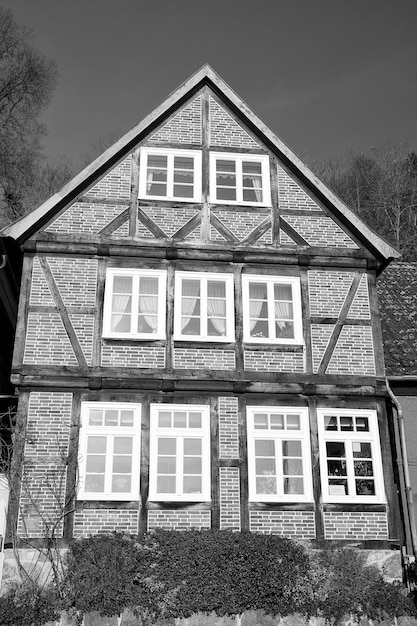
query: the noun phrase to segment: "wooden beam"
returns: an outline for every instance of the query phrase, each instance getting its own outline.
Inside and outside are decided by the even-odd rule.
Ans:
[[[63,538],[69,541],[73,538],[74,520],[74,514],[76,502],[77,490],[78,446],[79,448],[79,434],[81,422],[81,400],[79,394],[73,394],[71,418],[68,445],[67,472],[66,481],[65,504],[65,515],[63,527]]]
[[[165,239],[168,237],[161,228],[142,210],[141,206],[138,206],[137,212],[137,216],[140,222],[157,238]]]
[[[247,441],[246,414],[246,401],[245,397],[241,395],[238,399],[238,433],[239,441],[240,481],[240,506],[241,528],[242,531],[250,531],[250,526],[249,508],[248,477]]]
[[[92,366],[97,367],[101,366],[101,354],[102,346],[103,324],[104,298],[106,269],[106,262],[103,258],[99,258],[97,266],[96,302],[96,315],[94,321],[94,330],[92,352]]]
[[[108,236],[115,232],[118,228],[128,221],[129,217],[129,209],[125,209],[108,224],[99,231],[98,235],[103,236]]]
[[[244,244],[250,245],[255,242],[262,237],[262,235],[268,231],[271,226],[271,217],[270,215],[264,219],[251,233],[240,242]]]
[[[300,271],[301,304],[302,308],[302,315],[303,335],[305,343],[305,370],[307,374],[311,374],[313,371],[312,344],[311,337],[311,326],[312,322],[310,318],[310,302],[309,297],[308,274],[307,268],[301,266]]]
[[[201,221],[201,238],[207,242],[210,238],[210,215],[209,192],[209,173],[210,169],[209,154],[210,125],[209,104],[209,97],[207,89],[205,88],[202,93],[202,163],[202,198]]]
[[[360,283],[363,273],[357,271],[354,276],[348,292],[339,315],[338,321],[335,325],[317,371],[318,374],[325,374],[343,327],[346,323],[346,319]]]
[[[240,241],[219,219],[215,214],[216,213],[211,212],[210,219],[211,225],[224,237],[226,241],[233,243],[239,243]]]
[[[150,436],[150,401],[142,402],[141,421],[141,436],[140,475],[140,497],[139,520],[139,533],[147,532],[147,516],[149,492],[149,458]]]
[[[271,209],[272,231],[272,243],[277,247],[280,243],[280,215],[279,196],[278,192],[279,186],[278,181],[277,160],[273,157],[270,162],[271,162],[271,169],[270,173],[271,183],[271,197],[272,205]]]
[[[310,245],[281,215],[280,218],[280,226],[284,233],[294,241],[297,245],[306,246]]]
[[[171,238],[175,240],[179,240],[183,239],[194,230],[201,224],[202,216],[202,210],[195,215],[175,233]]]
[[[315,517],[316,539],[320,540],[324,539],[325,534],[324,517],[320,472],[320,458],[318,433],[317,410],[317,398],[309,397],[308,399],[310,430],[311,456],[313,490],[313,494],[315,505]],[[324,454],[326,452],[320,451]]]
[[[137,224],[137,212],[139,188],[139,164],[140,150],[136,149],[132,154],[131,169],[131,185],[130,192],[129,215],[129,234],[132,238],[136,236]]]
[[[220,529],[220,494],[219,459],[219,426],[218,403],[218,397],[216,396],[210,398],[210,445],[211,467],[211,529]]]
[[[33,257],[25,255],[23,261],[21,288],[18,309],[13,358],[12,363],[12,370],[16,369],[22,366],[24,357],[28,319],[28,312],[32,279],[33,263]]]
[[[87,363],[82,349],[72,324],[60,293],[48,263],[46,257],[38,257],[44,276],[56,305],[59,314],[63,324],[79,366],[83,369],[87,369]]]

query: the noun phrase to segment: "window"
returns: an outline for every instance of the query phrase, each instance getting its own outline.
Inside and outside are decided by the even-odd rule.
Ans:
[[[160,339],[165,337],[165,323],[166,313],[165,309],[166,295],[166,272],[157,270],[119,269],[113,268],[107,270],[104,306],[104,318],[103,322],[104,336],[116,338],[151,339]]]
[[[210,153],[210,197],[212,202],[251,205],[270,206],[269,156],[226,153]]]
[[[140,405],[125,403],[113,403],[90,402],[82,404],[79,453],[80,487],[78,498],[88,500],[131,500],[139,498],[139,464],[140,442]]]
[[[353,501],[358,502],[383,502],[383,484],[381,458],[376,411],[321,409],[318,413],[322,484],[324,501],[333,502]]]
[[[201,152],[188,150],[170,150],[154,148],[141,148],[139,186],[139,198],[193,201],[201,201]]]
[[[176,272],[175,281],[175,310],[174,335],[176,339],[212,341],[234,341],[234,311],[233,274],[196,273],[192,272]]]
[[[151,404],[150,423],[150,500],[165,501],[210,501],[210,419],[208,406]]]
[[[248,446],[249,484],[249,501],[312,501],[312,491],[309,435],[308,412],[306,408],[264,407],[247,407]]]
[[[244,341],[249,342],[272,343],[283,343],[302,344],[301,304],[299,279],[287,277],[268,277],[264,276],[244,275],[242,279],[243,299],[243,318]]]

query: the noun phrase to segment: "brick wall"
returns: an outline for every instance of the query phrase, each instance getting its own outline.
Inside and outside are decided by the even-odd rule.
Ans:
[[[126,209],[128,208],[128,204],[97,204],[82,202],[84,203],[76,202],[66,210],[44,230],[48,232],[63,233],[74,233],[80,235],[93,235],[99,232]]]
[[[304,356],[302,352],[279,352],[279,346],[277,346],[277,351],[252,351],[248,349],[244,351],[244,369],[250,371],[266,371],[295,372],[304,372]]]
[[[240,483],[239,468],[229,467],[219,467],[220,510],[220,529],[225,530],[227,529],[237,531],[241,530],[240,509]]]
[[[109,367],[126,367],[149,368],[165,368],[165,348],[161,346],[142,346],[138,343],[133,345],[126,345],[123,341],[114,345],[106,344],[102,346],[101,365]]]
[[[57,285],[65,306],[71,307],[84,306],[96,306],[97,259],[89,259],[62,257],[48,258],[47,260]]]
[[[217,146],[235,148],[261,148],[260,144],[254,141],[252,138],[234,118],[228,113],[211,97],[209,98],[210,134],[209,142],[212,147]]]
[[[241,241],[246,237],[265,219],[266,215],[258,213],[242,212],[237,210],[232,212],[230,211],[215,210],[215,214],[224,225]]]
[[[204,529],[209,529],[211,526],[211,512],[206,510],[150,510],[148,513],[148,531],[158,528],[162,528],[170,530]]]
[[[307,210],[318,211],[322,209],[302,188],[295,180],[291,177],[279,166],[277,166],[278,176],[279,207],[282,212],[286,210]]]
[[[311,315],[335,317],[339,315],[354,277],[354,273],[328,270],[310,270],[308,273],[309,294]],[[367,279],[367,275],[363,274],[356,294],[347,316],[356,319],[370,319],[369,298]]]
[[[63,508],[66,485],[66,465],[68,450],[68,442],[71,417],[72,394],[55,392],[31,392],[29,403],[27,429],[20,502],[20,513],[18,525],[19,533],[33,537],[51,536],[56,525],[58,535],[62,534]]]
[[[45,365],[43,364],[56,365],[66,365],[73,366],[78,364],[75,355],[59,314],[54,312],[39,312],[33,311],[28,313],[28,318],[24,356],[23,361],[24,364]]]
[[[219,397],[218,402],[219,428],[219,459],[239,459],[238,423],[238,405],[237,398],[233,397]]]
[[[289,538],[298,539],[302,538],[304,539],[315,538],[315,527],[314,512],[306,511],[250,511],[250,531],[265,534],[274,534]]]
[[[235,355],[234,351],[230,350],[194,348],[174,348],[174,367],[180,369],[204,369],[227,370],[235,368]]]
[[[95,185],[87,192],[86,196],[100,197],[115,198],[113,199],[127,198],[130,196],[131,180],[131,154],[128,157],[106,175]]]
[[[164,207],[149,207],[143,208],[144,213],[146,213],[169,238],[174,234],[195,216],[198,212],[194,207],[190,207],[185,204],[182,206],[175,206],[174,208]]]
[[[329,374],[375,375],[375,363],[372,334],[372,329],[368,326],[354,326],[347,325],[342,328],[341,333],[326,371]]]
[[[334,324],[312,324],[311,327],[312,356],[313,364],[313,371],[316,373],[323,357],[331,335],[334,328]]]
[[[370,319],[371,315],[370,316],[369,294],[368,287],[367,276],[365,273],[362,277],[357,291],[349,311],[347,316],[354,319]]]
[[[84,537],[100,533],[123,532],[133,534],[138,534],[139,514],[139,510],[121,509],[85,509],[76,511],[74,517],[74,537]]]
[[[159,143],[163,144],[169,142],[181,144],[183,143],[201,145],[202,141],[202,125],[201,96],[198,96],[155,133],[150,136],[148,140],[151,144]]]
[[[285,215],[285,219],[311,246],[350,248],[359,248],[356,244],[330,217],[324,216],[306,216]]]
[[[324,514],[325,526],[325,539],[338,539],[342,540],[347,539],[363,540],[370,539],[388,539],[388,532],[387,517],[385,512],[347,512],[339,513],[326,511]]]

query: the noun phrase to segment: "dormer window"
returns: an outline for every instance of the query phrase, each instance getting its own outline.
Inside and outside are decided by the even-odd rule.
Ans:
[[[212,203],[268,206],[271,205],[269,173],[269,158],[265,155],[257,155],[226,153],[210,153],[210,198]]]
[[[201,201],[201,151],[192,150],[172,150],[153,148],[142,148],[141,153],[139,183],[139,198],[187,201]]]

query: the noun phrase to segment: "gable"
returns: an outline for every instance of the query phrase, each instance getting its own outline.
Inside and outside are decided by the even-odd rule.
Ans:
[[[124,240],[128,238],[184,241],[191,238],[205,244],[268,247],[306,247],[360,249],[380,260],[397,256],[396,251],[374,233],[316,178],[304,165],[248,108],[208,66],[204,66],[159,107],[41,207],[3,231],[20,240],[44,232],[51,238],[79,235],[82,240],[94,237]],[[190,203],[195,205],[186,220],[186,210],[179,210],[186,198],[180,197],[176,207],[175,182],[162,195],[160,190],[164,185],[153,183],[154,193],[143,199],[143,190],[148,188],[151,163],[166,157],[169,171],[178,154],[181,161],[192,160],[198,153],[200,158],[194,162],[195,173],[202,166],[202,179],[194,182]],[[238,181],[234,190],[221,182],[231,176],[221,170],[225,162],[228,169],[233,161]],[[249,169],[252,179],[258,178],[257,189],[244,189],[244,172]],[[225,200],[232,191],[237,194],[229,206]],[[152,174],[156,180],[161,171],[153,167]],[[263,172],[258,175],[251,169],[251,164]],[[137,206],[138,189],[142,191]],[[183,183],[183,194],[188,183]],[[183,182],[186,172],[182,171]]]

